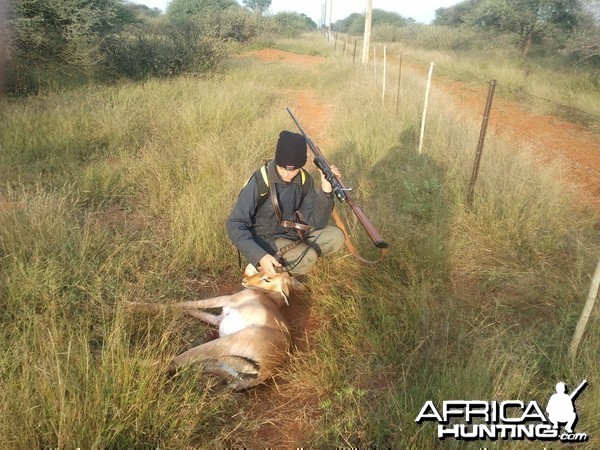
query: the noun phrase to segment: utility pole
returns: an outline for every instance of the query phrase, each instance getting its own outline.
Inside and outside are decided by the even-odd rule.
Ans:
[[[362,64],[364,65],[368,64],[369,58],[370,36],[371,32],[372,12],[372,0],[367,0],[367,5],[365,21],[365,27],[363,43],[362,52]]]
[[[333,0],[329,0],[329,38],[331,41],[332,37],[332,31],[331,27],[332,17],[332,8]]]
[[[324,31],[325,23],[325,14],[326,2],[321,5],[320,25],[320,27],[319,27],[322,34],[324,34],[325,30]]]

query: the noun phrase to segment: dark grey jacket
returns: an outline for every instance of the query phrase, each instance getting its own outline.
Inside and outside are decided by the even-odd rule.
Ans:
[[[256,266],[262,257],[268,253],[273,255],[277,252],[274,243],[276,238],[285,238],[297,240],[298,236],[295,230],[282,227],[277,221],[270,197],[263,181],[261,171],[257,170],[250,178],[239,194],[237,201],[227,221],[227,229],[228,235],[234,245],[249,262]],[[328,225],[333,206],[333,195],[324,193],[321,189],[315,190],[313,177],[307,172],[305,182],[310,184],[305,188],[306,196],[302,199],[302,185],[300,172],[289,184],[282,180],[277,173],[274,162],[270,161],[267,165],[268,181],[276,183],[276,189],[283,220],[298,221],[294,216],[295,211],[299,211],[303,216],[306,223],[317,230]],[[261,199],[261,193],[267,198]]]

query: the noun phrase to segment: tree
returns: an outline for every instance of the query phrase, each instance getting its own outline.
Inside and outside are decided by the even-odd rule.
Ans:
[[[343,33],[347,33],[351,25],[355,22],[363,22],[364,25],[365,15],[363,14],[357,13],[353,13],[343,19],[336,21],[333,26],[333,30],[337,32]]]
[[[494,29],[501,32],[516,33],[519,37],[519,47],[523,56],[527,55],[534,39],[546,36],[556,36],[561,33],[569,33],[575,28],[581,6],[579,0],[483,0],[475,5],[467,14],[465,18],[465,24],[479,28]]]
[[[577,28],[565,46],[563,52],[577,57],[577,63],[593,59],[600,60],[600,0],[587,0],[584,4],[582,9]]]
[[[171,20],[159,20],[149,21],[128,31],[126,38],[115,36],[107,44],[107,56],[106,67],[115,76],[138,80],[150,77],[169,77],[187,73],[202,74],[219,69],[226,57],[226,50],[223,42],[210,34],[206,28],[207,24],[198,15],[186,18],[178,18]]]
[[[271,0],[243,0],[243,4],[248,8],[253,11],[258,15],[262,15],[270,8],[271,4]]]
[[[280,29],[282,33],[288,37],[296,37],[303,33],[316,29],[317,25],[312,19],[304,14],[293,12],[281,12],[273,16],[273,19]]]
[[[121,0],[10,0],[9,4],[11,13],[9,20],[10,34],[10,52],[15,62],[29,68],[43,66],[48,64],[69,65],[92,67],[102,60],[101,46],[104,39],[111,34],[117,33],[127,24],[137,20],[134,12],[123,4]]]
[[[228,41],[247,42],[253,39],[261,30],[262,23],[261,18],[244,8],[234,0],[172,0],[167,9],[167,20],[174,21],[196,20],[203,23],[207,34],[221,41]]]
[[[4,3],[0,3],[0,95],[4,92],[6,72],[6,68],[8,64],[8,35],[5,24],[6,24],[6,9]]]
[[[435,18],[432,23],[436,25],[457,27],[465,24],[465,21],[470,11],[478,5],[483,0],[467,0],[446,8],[439,8],[435,10]]]
[[[384,10],[378,9],[373,9],[373,26],[384,25],[391,25],[400,27],[408,25],[407,19],[400,15],[394,12],[389,12]]]
[[[337,21],[334,25],[334,30],[351,34],[360,34],[364,33],[365,25],[365,14],[353,13],[344,19]],[[396,13],[378,9],[372,9],[372,26],[389,25],[400,27],[406,26],[409,22],[404,17]]]
[[[142,4],[138,4],[130,3],[125,5],[133,11],[140,17],[157,17],[161,15],[161,10],[158,8],[151,8]]]
[[[208,14],[217,13],[233,7],[242,7],[234,0],[171,0],[167,8],[167,15],[174,17],[176,16],[183,17],[198,14]]]

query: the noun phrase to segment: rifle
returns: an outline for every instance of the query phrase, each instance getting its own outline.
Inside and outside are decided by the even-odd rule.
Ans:
[[[322,171],[326,179],[332,186],[334,195],[340,203],[347,204],[351,209],[375,246],[380,249],[381,253],[380,259],[386,254],[389,246],[376,229],[368,219],[362,210],[352,199],[348,193],[351,189],[347,188],[339,178],[334,174],[319,147],[315,145],[311,139],[305,132],[289,108],[286,109],[298,129],[306,140],[308,146],[314,155],[314,165]],[[359,261],[367,265],[375,265],[379,260],[367,260],[360,255],[351,241],[347,230],[337,211],[334,208],[333,215],[335,222],[342,230],[346,236],[345,245],[349,252]]]
[[[581,391],[587,384],[587,380],[585,378],[580,385],[575,389],[572,392],[569,396],[572,399],[570,400],[574,400],[575,397],[578,396]]]

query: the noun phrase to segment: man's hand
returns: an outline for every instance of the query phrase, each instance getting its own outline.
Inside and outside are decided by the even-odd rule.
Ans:
[[[267,254],[261,258],[259,262],[260,269],[269,277],[274,277],[278,275],[275,269],[277,267],[281,267],[281,264],[273,255]]]
[[[324,172],[320,171],[322,187],[323,192],[327,193],[331,193],[333,191],[333,187],[325,177]],[[339,170],[336,166],[332,165],[329,167],[336,177],[341,178],[341,176]]]

